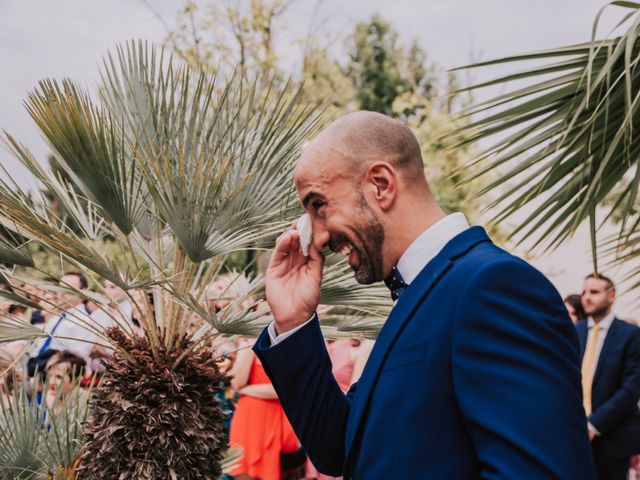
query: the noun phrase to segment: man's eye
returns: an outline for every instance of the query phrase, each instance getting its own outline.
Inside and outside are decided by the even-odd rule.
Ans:
[[[323,205],[324,207],[324,202],[320,201],[316,201],[312,203],[312,208],[317,212]]]

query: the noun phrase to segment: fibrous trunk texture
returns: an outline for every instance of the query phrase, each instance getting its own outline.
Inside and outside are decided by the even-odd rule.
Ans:
[[[170,351],[160,350],[158,357],[154,357],[148,339],[144,337],[132,339],[116,328],[107,332],[115,344],[114,357],[100,385],[96,388],[91,417],[86,428],[78,475],[79,479],[157,480],[168,479],[217,479],[221,474],[220,461],[226,448],[222,423],[223,415],[213,394],[222,388],[225,378],[219,371],[211,352],[203,351],[189,355],[175,367],[175,360],[191,346],[189,339]]]

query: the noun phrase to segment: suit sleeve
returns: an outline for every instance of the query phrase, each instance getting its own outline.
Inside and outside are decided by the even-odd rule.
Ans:
[[[604,434],[614,428],[618,422],[631,413],[637,406],[638,399],[640,396],[640,329],[633,328],[626,345],[620,385],[617,391],[606,401],[597,408],[588,419],[600,434]]]
[[[313,320],[289,337],[276,345],[272,346],[266,328],[254,346],[254,351],[260,359],[266,372],[271,380],[286,413],[304,449],[318,471],[329,475],[338,476],[342,474],[344,459],[346,425],[349,409],[349,401],[355,390],[354,386],[346,397],[340,389],[332,373],[332,367],[316,315]]]
[[[452,343],[452,372],[456,397],[482,467],[481,479],[536,479],[551,478],[574,479],[594,479],[595,475],[590,461],[591,453],[582,403],[577,336],[558,294],[545,277],[523,261],[509,256],[479,269],[463,289],[454,319]]]

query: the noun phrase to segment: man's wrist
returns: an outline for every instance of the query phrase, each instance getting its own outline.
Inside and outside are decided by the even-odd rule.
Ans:
[[[306,323],[315,315],[315,311],[310,313],[301,315],[297,318],[293,320],[286,321],[280,321],[276,318],[274,318],[274,329],[277,335],[281,335],[289,331],[293,330]]]
[[[289,337],[293,335],[299,330],[306,326],[310,322],[316,318],[316,314],[314,312],[306,321],[285,332],[280,333],[276,331],[275,325],[275,321],[270,324],[267,329],[270,341],[272,347],[280,343]]]

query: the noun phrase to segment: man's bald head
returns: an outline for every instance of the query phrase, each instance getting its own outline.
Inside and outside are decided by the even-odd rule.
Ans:
[[[295,171],[296,188],[303,206],[311,219],[313,230],[313,243],[318,253],[327,247],[334,252],[346,255],[358,282],[365,284],[384,279],[409,244],[430,225],[445,216],[430,193],[424,173],[420,147],[413,133],[402,123],[380,114],[362,111],[348,115],[334,122],[311,142],[304,150]]]
[[[332,151],[351,161],[356,172],[361,171],[370,163],[376,161],[384,161],[390,164],[410,182],[416,181],[426,182],[424,174],[422,156],[420,146],[415,136],[409,128],[401,122],[379,113],[367,111],[359,111],[342,117],[331,124],[308,145],[299,163],[299,169],[307,165],[311,156],[316,159],[323,156],[317,154],[323,151]]]

